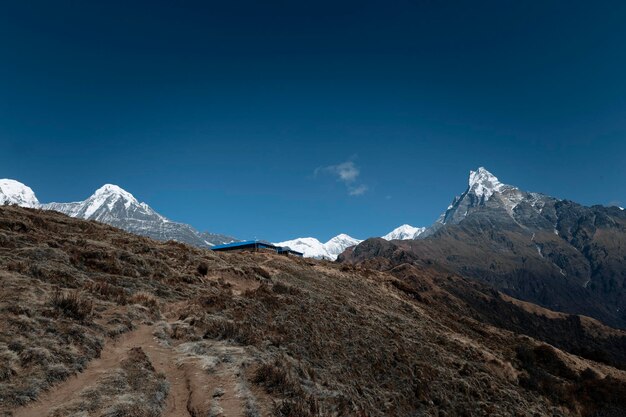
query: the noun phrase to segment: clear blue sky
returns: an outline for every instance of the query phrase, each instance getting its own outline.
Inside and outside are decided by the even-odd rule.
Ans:
[[[189,223],[199,229],[273,240],[312,235],[324,240],[342,231],[360,238],[382,234],[403,223],[428,226],[466,186],[468,171],[483,165],[507,183],[587,204],[626,204],[626,2],[528,1],[456,1],[306,2],[40,1],[1,2],[0,13],[0,175],[30,184],[42,202],[82,200],[104,183],[116,183],[172,219]]]

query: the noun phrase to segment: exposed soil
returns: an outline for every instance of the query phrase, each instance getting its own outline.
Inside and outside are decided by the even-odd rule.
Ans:
[[[107,342],[101,352],[100,357],[91,361],[84,371],[59,384],[43,395],[34,403],[14,411],[14,417],[39,417],[51,415],[57,408],[72,402],[84,389],[89,388],[102,376],[119,367],[131,349],[140,348],[145,352],[156,371],[164,375],[169,385],[165,408],[161,414],[165,417],[180,417],[213,416],[236,417],[245,415],[242,400],[237,394],[237,381],[233,367],[221,365],[217,371],[210,373],[200,365],[198,357],[183,356],[176,348],[180,343],[172,345],[159,340],[154,335],[156,329],[155,325],[140,325],[137,329],[121,335]]]

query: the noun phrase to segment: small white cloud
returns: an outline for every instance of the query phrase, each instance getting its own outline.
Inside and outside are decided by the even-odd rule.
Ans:
[[[320,167],[315,170],[315,175],[322,173],[331,174],[337,176],[339,181],[346,183],[351,183],[355,181],[359,175],[360,171],[352,161],[348,161],[338,164],[325,167]]]
[[[347,161],[338,164],[329,166],[316,168],[314,172],[314,176],[318,176],[320,174],[325,174],[335,176],[339,182],[345,183],[349,195],[356,196],[364,194],[369,189],[366,185],[356,183],[360,174],[360,170],[353,161]]]

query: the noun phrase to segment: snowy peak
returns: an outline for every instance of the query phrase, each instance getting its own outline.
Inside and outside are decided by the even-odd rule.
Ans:
[[[459,224],[467,218],[478,214],[491,223],[495,221],[513,223],[523,227],[536,228],[538,224],[546,221],[554,223],[554,219],[550,219],[550,213],[543,209],[559,199],[537,193],[523,191],[516,187],[502,183],[494,175],[481,166],[477,171],[470,171],[468,186],[465,192],[455,198],[452,203],[436,222],[424,232],[420,238],[431,236],[445,225],[454,224]]]
[[[472,193],[478,197],[484,197],[485,201],[489,199],[495,192],[501,192],[505,186],[496,177],[483,167],[479,167],[477,171],[470,171],[468,192]]]
[[[349,247],[356,246],[364,240],[354,238],[346,234],[339,234],[329,240],[325,243],[320,242],[318,239],[310,237],[294,239],[274,244],[280,246],[287,246],[292,249],[303,253],[305,257],[334,260]],[[405,223],[383,237],[383,239],[390,240],[406,240],[415,239],[425,231],[426,227],[414,227]]]
[[[318,239],[310,237],[306,237],[304,238],[298,238],[286,241],[274,243],[277,246],[292,248],[291,249],[302,253],[304,257],[320,259],[329,259],[329,255],[328,252],[324,246]]]
[[[101,215],[103,211],[112,212],[117,205],[123,205],[124,210],[128,210],[132,207],[135,206],[146,211],[153,211],[144,203],[142,206],[134,196],[117,185],[110,184],[106,184],[101,187],[83,203],[79,211],[80,217],[87,218],[97,217]]]
[[[470,171],[468,182],[468,187],[464,193],[456,197],[447,209],[440,217],[435,224],[426,230],[421,237],[425,237],[431,235],[443,225],[448,224],[457,224],[464,220],[468,215],[486,205],[499,204],[503,205],[510,214],[523,197],[522,193],[515,187],[501,183],[496,176],[483,167],[479,167],[476,171]]]
[[[0,179],[0,205],[5,205],[14,204],[25,207],[36,208],[40,206],[39,202],[31,188],[20,182],[10,179]]]
[[[106,184],[96,190],[93,197],[107,197],[112,196],[123,199],[126,202],[130,203],[139,204],[135,197],[131,194],[117,185],[110,184]]]
[[[400,226],[384,236],[382,238],[389,241],[392,240],[410,240],[415,239],[427,229],[424,227],[415,227],[405,224]]]
[[[353,243],[355,242],[360,243],[362,240],[357,239],[350,236],[346,234],[340,234],[330,239],[325,245],[333,244],[346,243]]]
[[[346,234],[340,234],[327,241],[324,246],[329,255],[332,260],[336,259],[344,250],[348,248],[356,245],[362,242],[362,240],[353,238]]]
[[[303,253],[305,257],[335,260],[346,248],[357,245],[362,242],[362,240],[356,239],[346,234],[339,234],[325,243],[321,243],[318,239],[310,237],[295,239],[277,243],[274,245],[281,246],[287,246],[292,249]]]

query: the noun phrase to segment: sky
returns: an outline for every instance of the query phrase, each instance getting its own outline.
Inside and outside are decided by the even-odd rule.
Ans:
[[[305,236],[326,240],[341,232],[360,238],[379,236],[404,223],[420,226],[431,225],[457,194],[465,191],[469,171],[483,165],[505,183],[585,204],[626,205],[626,2],[530,1],[267,1],[198,2],[188,1],[25,1],[0,3],[0,178],[14,178],[32,187],[41,202],[83,200],[104,183],[118,184],[164,215],[202,230],[276,241]]]

